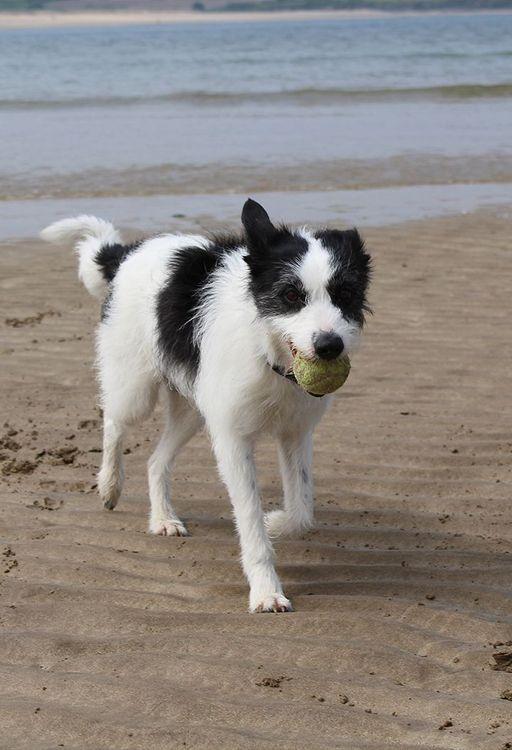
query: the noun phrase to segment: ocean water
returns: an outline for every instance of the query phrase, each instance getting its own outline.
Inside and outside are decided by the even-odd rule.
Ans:
[[[9,225],[9,207],[23,206],[35,218],[48,202],[63,216],[70,201],[89,202],[116,199],[125,222],[135,201],[178,197],[212,196],[211,211],[206,204],[203,213],[213,213],[213,196],[288,193],[303,205],[301,196],[343,191],[360,195],[363,209],[367,193],[416,186],[436,186],[436,202],[449,200],[460,187],[475,199],[469,185],[492,185],[498,202],[507,203],[512,176],[512,15],[449,14],[423,17],[392,17],[383,19],[283,21],[0,31],[0,214]]]

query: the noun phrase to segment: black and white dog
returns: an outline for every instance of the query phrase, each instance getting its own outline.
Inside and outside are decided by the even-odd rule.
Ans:
[[[127,245],[110,223],[87,215],[60,221],[43,230],[42,238],[53,243],[77,242],[79,276],[90,293],[103,301],[103,312],[97,335],[97,357],[104,415],[103,463],[98,477],[99,492],[107,509],[115,508],[123,486],[122,441],[128,427],[150,414],[160,391],[165,407],[165,430],[149,462],[150,532],[163,535],[187,535],[187,530],[175,512],[170,497],[170,473],[178,452],[205,422],[210,434],[219,469],[229,493],[240,538],[242,565],[250,586],[250,610],[256,612],[292,610],[276,573],[270,537],[301,532],[313,525],[312,432],[329,405],[330,397],[314,398],[285,376],[290,369],[295,349],[307,357],[334,358],[344,351],[350,354],[357,344],[363,326],[371,262],[357,231],[292,229],[273,225],[263,207],[249,199],[242,209],[243,236],[210,237],[169,234]],[[254,442],[263,433],[271,433],[277,438],[284,493],[284,508],[263,515],[253,459]]]

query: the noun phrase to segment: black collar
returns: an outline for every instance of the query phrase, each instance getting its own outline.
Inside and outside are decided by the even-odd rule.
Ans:
[[[295,375],[291,372],[286,372],[284,369],[277,365],[271,365],[268,363],[274,372],[295,384],[298,385]],[[307,394],[316,398],[322,398],[324,395],[309,393],[311,392],[306,391]]]

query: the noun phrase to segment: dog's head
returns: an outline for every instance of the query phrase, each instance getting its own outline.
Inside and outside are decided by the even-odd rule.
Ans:
[[[341,231],[331,229],[311,232],[305,228],[293,232],[285,226],[274,227],[264,207],[252,200],[248,200],[243,207],[242,222],[246,233],[248,253],[245,259],[250,268],[250,289],[260,316],[265,322],[274,338],[280,339],[289,358],[285,365],[291,362],[290,351],[297,350],[307,357],[334,359],[343,352],[350,353],[358,343],[368,307],[366,296],[371,270],[371,260],[356,229]]]

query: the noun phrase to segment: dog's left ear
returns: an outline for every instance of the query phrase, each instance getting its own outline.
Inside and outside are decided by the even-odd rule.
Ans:
[[[248,199],[243,206],[241,220],[247,235],[251,249],[261,250],[265,248],[276,234],[277,230],[270,220],[269,216],[265,209],[258,203],[252,199]]]

